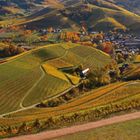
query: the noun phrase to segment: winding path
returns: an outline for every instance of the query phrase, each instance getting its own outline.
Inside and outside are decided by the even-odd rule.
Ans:
[[[56,138],[67,135],[73,134],[75,133],[84,131],[97,128],[110,125],[113,124],[127,121],[131,120],[138,119],[140,118],[140,112],[134,112],[136,113],[125,114],[127,115],[116,116],[111,118],[100,120],[101,121],[91,122],[86,124],[74,126],[66,128],[59,129],[57,130],[53,130],[45,132],[43,132],[36,134],[29,135],[16,137],[14,138],[9,138],[3,140],[32,140],[30,139],[35,140],[44,140],[44,139],[46,140]]]
[[[30,87],[30,89],[25,95],[20,103],[20,106],[22,109],[27,108],[23,106],[23,103],[25,99],[31,92],[39,83],[45,76],[45,73],[41,66],[40,65],[40,69],[42,73],[42,74],[40,78],[38,80],[32,87],[31,89]]]
[[[40,65],[40,69],[42,73],[41,77],[39,78],[37,82],[35,82],[35,83],[28,91],[22,99],[19,105],[20,107],[20,109],[17,109],[17,110],[6,113],[0,114],[0,118],[4,118],[3,117],[11,114],[16,113],[20,111],[22,111],[36,107],[36,104],[37,106],[40,102],[37,103],[30,106],[25,107],[24,108],[23,103],[25,99],[31,92],[39,83],[45,76],[45,72]],[[10,59],[11,60],[7,59],[8,61],[5,62],[1,64],[0,65],[4,65],[5,63],[9,63],[15,60],[15,58],[19,57],[18,58],[24,55],[31,53],[31,52],[39,49],[44,48],[44,47],[39,47],[39,48],[26,52],[23,53],[19,55],[11,57]],[[77,83],[79,84],[73,85],[69,88],[58,94],[52,97],[48,98],[48,100],[50,100],[58,97],[66,93],[72,89],[79,86],[81,83]],[[67,50],[65,53],[65,54],[58,58],[55,59],[58,59],[63,58],[68,52]],[[47,47],[52,45],[49,45],[45,47]]]

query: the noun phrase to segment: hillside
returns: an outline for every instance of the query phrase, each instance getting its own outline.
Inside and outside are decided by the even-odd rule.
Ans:
[[[140,98],[140,93],[139,95],[140,87],[139,89],[140,82],[119,82],[121,83],[110,84],[110,85],[93,90],[82,95],[78,98],[73,99],[69,103],[68,101],[64,103],[64,104],[57,107],[45,108],[38,108],[34,107],[30,108],[26,108],[23,110],[16,112],[12,112],[14,113],[10,115],[6,115],[4,118],[0,118],[1,128],[1,129],[6,128],[10,125],[14,127],[16,123],[16,127],[17,126],[23,122],[27,122],[31,127],[32,123],[28,123],[38,119],[42,122],[42,124],[43,128],[47,128],[47,130],[50,128],[58,126],[60,128],[64,126],[70,125],[71,127],[71,124],[75,125],[75,122],[83,123],[84,122],[90,121],[94,121],[98,119],[104,118],[109,116],[109,114],[114,115],[116,111],[117,112],[124,111],[129,111],[133,108],[137,109],[138,108],[140,104],[139,100]],[[51,124],[51,127],[46,124]],[[53,120],[55,120],[55,123],[53,123]],[[43,125],[45,122],[45,126]],[[60,97],[59,100],[61,99]]]
[[[83,4],[80,2],[78,2],[72,5],[66,6],[65,7],[65,8],[56,9],[56,8],[49,10],[42,10],[38,12],[35,14],[31,15],[25,19],[24,18],[24,23],[21,22],[20,24],[25,24],[30,28],[41,28],[51,26],[55,27],[70,28],[76,30],[74,29],[79,29],[81,25],[81,22],[85,22],[88,29],[95,30],[109,30],[117,28],[118,29],[125,29],[127,28],[132,30],[133,31],[139,31],[140,25],[140,16],[137,15],[127,10],[112,3],[101,0],[99,0],[98,3],[97,3],[93,1],[88,1],[88,4]],[[108,18],[108,21],[105,20],[103,19]],[[102,29],[98,29],[99,25]],[[107,29],[104,25],[106,25],[107,23]],[[66,4],[67,5],[65,2],[64,5]]]
[[[10,12],[11,15],[19,13],[25,14],[30,16],[24,16],[24,18],[16,19],[13,24],[20,25],[27,25],[27,28],[31,29],[44,28],[52,26],[53,28],[60,27],[65,29],[69,29],[78,30],[81,28],[81,23],[85,23],[88,29],[91,30],[105,31],[115,29],[120,29],[122,30],[129,29],[134,32],[139,32],[140,30],[140,16],[137,15],[132,12],[130,12],[128,8],[126,11],[127,7],[121,5],[121,3],[119,6],[119,2],[113,1],[98,0],[98,1],[94,0],[78,1],[71,0],[67,1],[63,0],[57,0],[53,1],[49,0],[37,0],[35,1],[31,0],[30,2],[25,0],[19,3],[19,1],[15,0],[11,0],[7,2],[3,0],[0,4],[2,7],[1,11],[2,10],[4,14],[8,12]],[[12,21],[8,23],[13,23],[13,21]],[[13,8],[8,8],[11,7]]]
[[[90,67],[91,70],[98,66],[102,67],[106,65],[111,62],[110,56],[106,55],[98,50],[88,47],[78,45],[74,44],[58,44],[48,46],[26,53],[21,54],[21,56],[16,56],[15,59],[9,59],[7,63],[0,64],[0,80],[2,81],[0,84],[1,105],[0,112],[1,114],[11,112],[26,106],[31,106],[35,104],[39,103],[47,99],[57,95],[72,87],[72,82],[68,80],[77,80],[73,77],[67,77],[64,72],[62,72],[52,65],[53,60],[55,61],[60,59],[60,60],[65,62],[61,68],[66,68],[68,63],[71,64],[72,68],[81,64],[83,64],[84,68]],[[66,46],[72,46],[69,48]],[[101,62],[103,58],[104,62]],[[73,83],[78,84],[74,81]],[[17,100],[15,103],[15,99]]]
[[[130,11],[135,12],[135,13],[140,15],[140,1],[138,0],[107,0],[110,1],[120,6],[122,6]]]
[[[10,7],[14,8],[12,7],[16,8],[15,7],[20,9],[24,11],[25,12],[34,12],[40,10],[45,7],[52,7],[59,8],[63,8],[63,4],[57,0],[52,0],[54,1],[50,0],[29,0],[31,1],[25,0],[19,0],[21,1],[17,0],[7,0],[9,1],[5,0],[1,0],[0,3],[0,7],[7,7],[12,8]],[[5,14],[7,13],[5,10]],[[4,14],[4,11],[3,12]]]
[[[25,10],[23,10],[15,4],[13,3],[8,2],[4,1],[0,1],[0,17],[11,16],[18,16],[23,15],[24,11]]]

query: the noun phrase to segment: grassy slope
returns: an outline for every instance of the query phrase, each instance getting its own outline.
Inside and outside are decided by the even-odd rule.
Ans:
[[[81,132],[66,136],[54,139],[55,140],[121,140],[119,139],[124,140],[138,140],[140,136],[140,119],[135,120],[129,121],[122,123],[116,124],[104,127],[98,128],[96,129],[83,132]]]
[[[123,73],[123,77],[124,77],[129,80],[135,80],[139,79],[140,75],[140,67],[138,62],[136,62],[136,64],[133,68],[129,69]]]

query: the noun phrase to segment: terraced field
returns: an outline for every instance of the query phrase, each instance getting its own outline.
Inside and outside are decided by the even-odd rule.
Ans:
[[[46,74],[36,87],[34,88],[26,98],[23,103],[24,106],[29,106],[33,104],[35,104],[39,102],[41,102],[56,95],[57,94],[58,94],[65,91],[67,89],[71,87],[70,83],[59,78],[57,78],[53,76]]]
[[[0,119],[1,127],[4,127],[8,125],[15,124],[26,121],[26,122],[35,120],[37,118],[41,120],[48,118],[51,116],[55,116],[68,115],[75,112],[83,112],[83,111],[92,109],[97,108],[101,106],[105,106],[111,103],[120,103],[125,101],[128,100],[130,101],[136,99],[140,99],[140,83],[139,81],[137,82],[125,82],[113,84],[97,89],[94,90],[85,94],[80,97],[76,98],[75,99],[60,106],[52,108],[34,108],[22,111],[12,114],[8,116],[4,119]]]
[[[131,80],[135,80],[139,79],[140,75],[140,66],[138,65],[137,65],[133,68],[129,69],[126,71],[125,72],[123,75],[126,79]]]
[[[62,74],[64,73],[59,70],[53,66],[56,72],[56,73],[44,71],[41,66],[45,63],[51,61],[58,59],[60,59],[66,63],[63,63],[63,67],[67,67],[68,63],[74,66],[76,66],[80,64],[85,64],[85,61],[87,61],[88,56],[92,56],[91,61],[87,62],[88,67],[89,66],[93,64],[96,68],[98,66],[95,61],[99,62],[101,68],[103,65],[102,60],[100,60],[100,56],[104,56],[104,64],[107,64],[111,62],[111,61],[110,57],[95,49],[89,47],[77,45],[75,44],[70,43],[66,44],[58,44],[42,47],[28,52],[10,59],[7,60],[9,61],[0,65],[0,113],[1,115],[7,113],[15,111],[22,108],[27,107],[34,105],[63,92],[68,89],[72,87],[72,82],[69,80],[73,80],[73,84],[77,84],[79,79],[75,77],[70,76],[64,74],[65,79],[57,75]],[[79,49],[83,50],[84,54],[82,55],[80,54]],[[94,58],[94,62],[92,62],[92,58]],[[59,62],[57,66],[59,67]],[[50,67],[47,67],[47,71],[48,69]]]
[[[61,58],[57,59],[55,59],[47,61],[47,63],[59,69],[62,68],[66,68],[73,67],[73,65],[68,62],[65,61]]]

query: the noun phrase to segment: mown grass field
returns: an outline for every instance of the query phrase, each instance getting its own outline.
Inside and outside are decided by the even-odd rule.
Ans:
[[[17,56],[12,59],[8,59],[8,62],[4,63],[0,65],[0,114],[9,113],[7,112],[15,111],[18,109],[20,109],[25,106],[29,106],[42,102],[42,101],[52,97],[55,95],[59,94],[72,86],[71,84],[63,72],[59,71],[58,72],[56,67],[52,69],[56,71],[54,72],[48,72],[48,73],[43,70],[41,66],[45,63],[50,60],[51,61],[57,59],[55,58],[61,59],[66,62],[66,67],[68,63],[72,63],[71,64],[76,66],[80,64],[84,64],[89,55],[93,55],[92,56],[95,60],[93,63],[94,66],[100,66],[95,64],[94,65],[95,61],[101,61],[100,64],[99,62],[101,68],[103,65],[102,61],[100,59],[103,55],[105,60],[103,64],[107,64],[111,62],[111,61],[110,57],[102,54],[102,53],[95,49],[93,49],[89,47],[76,45],[77,44],[71,44],[67,43],[69,44],[60,44],[52,45],[44,47],[37,49],[34,50],[19,56]],[[78,49],[79,49],[83,50],[85,54],[84,57],[79,55]],[[69,77],[76,81],[78,79],[74,79],[74,77]],[[63,78],[59,75],[64,75],[62,76],[66,78]],[[78,47],[77,51],[75,48]],[[65,47],[68,45],[68,48]],[[65,68],[64,64],[63,65]],[[49,68],[48,66],[47,69]]]
[[[109,126],[98,128],[93,130],[89,130],[87,131],[81,132],[66,136],[54,139],[55,140],[139,140],[140,136],[140,119],[136,119],[138,120],[134,120],[121,123],[115,124]]]

